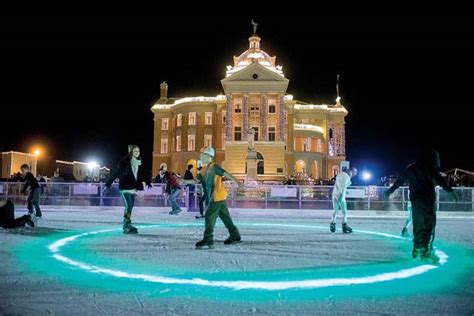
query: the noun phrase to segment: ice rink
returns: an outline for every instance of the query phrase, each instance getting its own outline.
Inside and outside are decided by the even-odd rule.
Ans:
[[[37,227],[12,230],[0,229],[0,315],[85,315],[98,314],[125,315],[140,314],[202,315],[280,314],[291,315],[316,314],[474,314],[474,216],[454,217],[438,213],[435,247],[442,258],[441,264],[436,266],[410,259],[412,240],[399,237],[405,218],[401,216],[386,216],[369,212],[363,213],[349,212],[349,223],[355,231],[351,234],[342,234],[339,217],[336,234],[329,233],[330,211],[300,210],[230,210],[243,238],[242,243],[228,246],[222,244],[228,233],[219,220],[216,228],[214,249],[194,250],[194,244],[202,238],[204,219],[195,219],[195,212],[184,212],[176,216],[168,215],[169,208],[138,208],[134,210],[133,222],[139,229],[139,235],[124,235],[121,231],[122,208],[104,209],[76,209],[46,210]]]

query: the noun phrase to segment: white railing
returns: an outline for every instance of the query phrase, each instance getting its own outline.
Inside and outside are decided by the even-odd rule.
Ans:
[[[261,185],[245,188],[241,191],[237,191],[235,187],[229,185],[228,206],[238,208],[263,208],[302,209],[332,209],[331,195],[333,186],[311,186]],[[110,189],[106,189],[103,183],[47,183],[42,185],[43,191],[40,204],[47,206],[98,206],[105,207],[122,205],[122,200],[116,183]],[[349,187],[347,198],[349,210],[362,210],[397,211],[406,210],[408,199],[408,187],[402,187],[392,194],[389,199],[384,199],[384,193],[389,187],[370,186],[362,187]],[[439,188],[436,189],[436,207],[438,211],[459,211],[470,212],[474,211],[474,188],[468,187],[454,188],[460,198],[457,203],[449,200],[445,191]],[[163,184],[153,184],[153,188],[143,191],[139,191],[135,206],[162,207],[168,206],[166,191]],[[17,205],[25,205],[27,195],[20,193],[24,183],[18,182],[0,182],[0,199],[10,199]],[[195,186],[181,186],[182,191],[178,197],[178,201],[182,206],[191,210],[197,210],[200,195],[196,193]]]

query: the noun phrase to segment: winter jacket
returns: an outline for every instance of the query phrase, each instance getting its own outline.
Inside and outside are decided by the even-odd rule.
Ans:
[[[34,190],[41,187],[39,185],[39,184],[37,180],[30,171],[25,176],[25,183],[21,191],[21,193],[27,192],[26,191],[29,186],[32,192]]]
[[[105,185],[109,188],[118,177],[119,181],[119,190],[144,190],[143,182],[151,186],[149,178],[144,169],[143,164],[138,167],[138,171],[136,180],[133,173],[131,165],[131,158],[127,155],[120,161],[117,167],[111,174]]]
[[[428,200],[434,200],[436,195],[435,192],[435,182],[448,192],[452,192],[453,191],[446,181],[441,175],[439,170],[440,164],[439,156],[435,150],[430,152],[424,153],[418,157],[416,162],[409,165],[404,172],[400,175],[395,183],[388,191],[390,194],[407,181],[410,192],[410,201],[423,199]]]

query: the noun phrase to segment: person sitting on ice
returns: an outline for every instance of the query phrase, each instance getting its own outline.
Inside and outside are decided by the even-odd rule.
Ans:
[[[332,219],[330,225],[330,231],[334,233],[336,230],[336,221],[338,210],[341,210],[343,216],[342,223],[342,229],[343,233],[352,233],[352,228],[348,226],[347,221],[347,209],[346,194],[347,189],[351,184],[351,178],[357,175],[357,170],[354,166],[349,169],[346,169],[340,173],[336,176],[335,182],[332,194],[332,198],[334,213],[333,211]]]
[[[7,229],[10,228],[24,227],[26,225],[33,227],[35,226],[30,214],[24,215],[18,218],[14,219],[14,205],[12,201],[8,200],[0,200],[0,227]]]

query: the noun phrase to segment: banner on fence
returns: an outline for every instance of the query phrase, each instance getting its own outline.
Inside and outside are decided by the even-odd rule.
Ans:
[[[98,187],[97,185],[87,184],[81,184],[77,185],[74,185],[73,188],[73,194],[76,195],[97,195],[98,193]]]
[[[297,188],[276,187],[272,187],[271,190],[271,197],[297,197]]]
[[[365,188],[352,188],[354,189],[349,188],[348,190],[347,188],[347,195],[345,195],[349,198],[366,198],[366,192]]]
[[[137,194],[140,196],[157,195],[162,195],[163,193],[162,186],[155,186],[151,188],[146,188],[142,191],[137,191]]]

